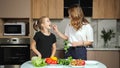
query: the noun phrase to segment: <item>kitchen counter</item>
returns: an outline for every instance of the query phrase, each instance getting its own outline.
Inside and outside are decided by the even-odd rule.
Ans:
[[[120,50],[120,48],[87,48],[87,50]],[[57,48],[57,50],[65,50],[62,48]]]
[[[107,68],[106,65],[98,61],[92,62],[94,61],[89,60],[91,61],[87,60],[86,63],[87,64],[83,67],[84,66],[80,66],[76,67],[78,66],[74,67],[76,66],[63,65],[58,65],[60,64],[56,65],[49,65],[42,67],[34,67],[31,63],[31,61],[28,61],[22,64],[20,68]]]
[[[87,48],[87,50],[120,50],[120,48]]]

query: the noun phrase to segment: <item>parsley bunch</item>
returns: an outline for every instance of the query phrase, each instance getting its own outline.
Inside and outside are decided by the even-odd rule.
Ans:
[[[68,44],[71,43],[67,40],[64,40],[64,47],[65,53],[67,53],[69,48]]]

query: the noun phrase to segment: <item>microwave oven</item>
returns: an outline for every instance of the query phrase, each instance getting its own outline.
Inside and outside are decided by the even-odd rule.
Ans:
[[[4,23],[4,35],[26,35],[26,26],[25,22],[19,22],[15,23]]]

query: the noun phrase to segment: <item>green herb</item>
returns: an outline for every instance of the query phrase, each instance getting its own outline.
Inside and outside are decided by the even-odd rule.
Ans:
[[[60,59],[58,60],[58,64],[65,65],[69,65],[72,60],[72,57],[68,57],[67,59]]]
[[[103,30],[100,32],[102,33],[101,38],[103,38],[105,46],[109,39],[110,42],[111,38],[115,37],[115,32],[114,34],[113,30],[110,29],[106,31],[103,27]]]
[[[67,53],[69,48],[68,44],[71,43],[67,40],[64,40],[64,47],[65,53]]]

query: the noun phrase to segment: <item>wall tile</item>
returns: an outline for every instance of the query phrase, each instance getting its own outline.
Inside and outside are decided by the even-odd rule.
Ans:
[[[114,32],[115,34],[116,32],[116,20],[98,20],[98,42],[99,40],[98,45],[99,47],[103,47],[103,43],[104,43],[103,39],[101,37],[101,32],[103,29],[104,28],[106,30],[112,29]],[[110,44],[109,47],[114,47],[116,44],[116,37],[114,38],[112,38],[111,41],[107,42]]]

